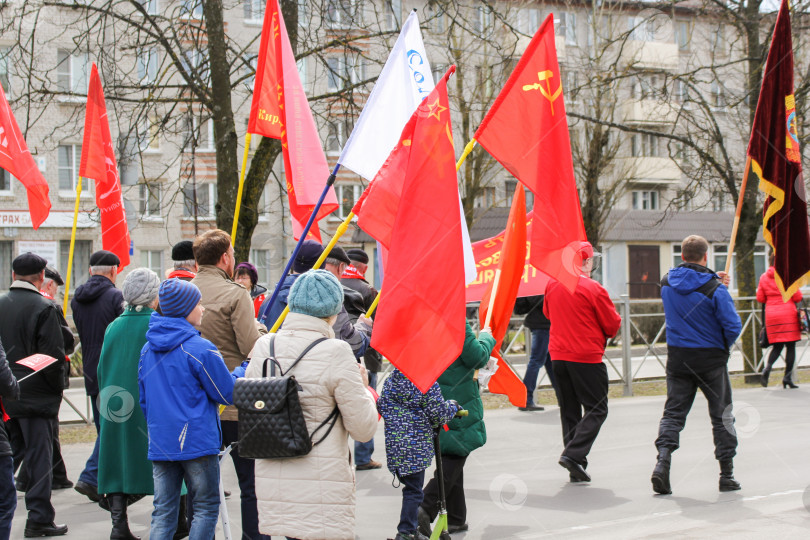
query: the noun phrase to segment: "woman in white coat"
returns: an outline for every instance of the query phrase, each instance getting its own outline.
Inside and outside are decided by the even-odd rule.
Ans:
[[[274,340],[275,357],[283,370],[287,370],[308,345],[320,338],[330,338],[313,347],[291,371],[302,388],[300,401],[309,432],[313,432],[337,407],[340,413],[333,428],[326,437],[305,456],[287,459],[257,459],[255,469],[260,531],[265,534],[299,540],[353,540],[355,536],[355,481],[348,442],[349,436],[358,441],[369,441],[377,428],[377,413],[374,399],[366,388],[368,384],[366,369],[357,363],[349,345],[335,338],[332,325],[343,304],[342,286],[331,273],[321,270],[312,270],[299,276],[291,289],[288,300],[290,311],[279,333],[264,335],[254,346],[246,372],[248,379],[261,377],[263,361],[269,357],[270,339]],[[316,434],[313,442],[317,442],[329,428],[328,424]]]

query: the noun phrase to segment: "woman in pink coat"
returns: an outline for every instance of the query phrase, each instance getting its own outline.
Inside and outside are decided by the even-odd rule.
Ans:
[[[771,347],[767,365],[761,374],[761,383],[763,387],[767,387],[770,371],[781,353],[782,349],[786,349],[785,361],[786,365],[785,374],[782,381],[783,387],[798,388],[792,381],[792,372],[795,360],[795,343],[801,339],[801,333],[798,318],[796,304],[802,300],[802,294],[799,289],[788,302],[784,302],[775,282],[775,269],[773,265],[773,252],[768,259],[771,265],[761,277],[757,291],[757,301],[765,304],[765,323],[766,331]]]

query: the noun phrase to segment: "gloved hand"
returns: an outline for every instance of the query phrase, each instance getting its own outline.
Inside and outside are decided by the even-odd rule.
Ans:
[[[454,414],[458,412],[458,411],[462,409],[458,402],[456,400],[450,399],[446,401],[449,404],[454,408]]]
[[[245,377],[246,369],[249,363],[249,360],[247,360],[235,368],[231,373],[234,379],[243,378]]]

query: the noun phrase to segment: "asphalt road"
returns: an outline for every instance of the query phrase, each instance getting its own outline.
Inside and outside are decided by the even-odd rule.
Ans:
[[[488,443],[471,455],[464,470],[470,532],[453,536],[458,540],[562,538],[780,538],[810,538],[810,385],[791,391],[772,386],[767,389],[737,390],[734,397],[740,443],[735,472],[744,489],[735,493],[717,492],[718,466],[715,460],[705,400],[699,395],[681,438],[681,449],[674,454],[672,476],[673,496],[654,496],[649,479],[657,455],[653,446],[664,397],[626,398],[611,401],[609,417],[589,458],[590,485],[567,483],[568,473],[556,464],[562,446],[557,408],[531,413],[508,410],[486,411]],[[402,494],[391,485],[392,476],[385,470],[357,472],[357,539],[379,540],[394,537]],[[109,515],[72,490],[53,493],[58,522],[69,524],[68,537],[96,539],[109,538]],[[129,508],[132,530],[146,539],[152,502],[149,497]],[[92,448],[87,443],[63,447],[70,478],[75,480]],[[226,485],[235,493],[227,502],[235,538],[239,538],[239,496],[232,465],[222,468]],[[11,538],[21,538],[25,519],[24,500],[20,496]],[[378,429],[376,459],[384,460],[382,425]],[[219,529],[217,538],[225,538]]]

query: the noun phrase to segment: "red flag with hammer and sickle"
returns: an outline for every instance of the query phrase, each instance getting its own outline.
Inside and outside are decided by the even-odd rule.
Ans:
[[[498,97],[482,122],[473,138],[535,195],[530,260],[533,266],[562,283],[568,290],[573,291],[580,275],[579,242],[586,239],[574,174],[567,120],[554,36],[553,14],[550,14],[539,28]]]

